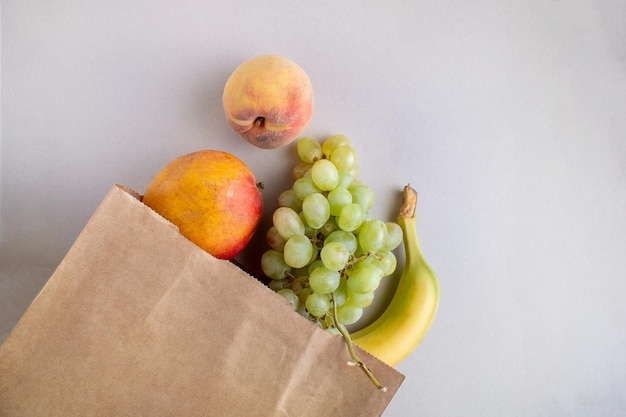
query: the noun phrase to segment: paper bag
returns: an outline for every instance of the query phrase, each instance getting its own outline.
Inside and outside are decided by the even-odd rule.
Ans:
[[[140,196],[121,186],[113,186],[55,272],[0,348],[0,416],[63,416],[121,416],[318,417],[381,416],[404,379],[403,375],[357,347],[360,357],[387,388],[386,392],[378,391],[360,368],[346,365],[350,359],[344,338],[326,333],[294,312],[285,300],[230,262],[216,259],[180,235],[176,227],[141,203]]]

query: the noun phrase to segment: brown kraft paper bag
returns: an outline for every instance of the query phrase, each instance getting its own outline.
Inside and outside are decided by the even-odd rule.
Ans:
[[[109,192],[54,273],[0,348],[0,417],[47,416],[119,416],[320,417],[381,416],[404,379],[404,375],[355,346],[357,354],[388,391],[379,391],[360,368],[347,365],[350,358],[344,339],[327,333],[295,313],[284,299],[230,262],[216,259],[180,235],[177,228],[140,202],[140,196],[117,184]]]

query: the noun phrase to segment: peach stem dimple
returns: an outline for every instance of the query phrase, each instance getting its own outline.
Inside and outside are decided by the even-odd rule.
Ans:
[[[265,118],[261,116],[260,116],[255,119],[254,124],[257,127],[261,127],[263,126],[265,122]]]

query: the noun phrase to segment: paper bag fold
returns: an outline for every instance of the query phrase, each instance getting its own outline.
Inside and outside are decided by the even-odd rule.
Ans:
[[[265,416],[320,417],[381,416],[405,377],[360,349],[359,353],[380,381],[389,388],[386,393],[378,391],[360,369],[345,364],[350,359],[343,338],[326,333],[292,311],[286,301],[230,262],[216,259],[180,235],[176,227],[142,204],[138,195],[122,186],[113,186],[64,259],[0,349],[0,416],[180,416],[261,417]]]

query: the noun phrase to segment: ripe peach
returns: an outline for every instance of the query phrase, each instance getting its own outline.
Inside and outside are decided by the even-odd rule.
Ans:
[[[141,201],[178,227],[180,233],[194,243],[214,256],[221,259],[232,259],[244,249],[251,239],[259,223],[262,212],[262,197],[254,175],[242,161],[229,153],[211,150],[202,150],[178,157],[163,168],[149,184]]]
[[[272,149],[284,146],[293,141],[305,128],[313,115],[314,101],[313,89],[308,76],[302,68],[290,59],[276,55],[262,55],[248,60],[235,69],[226,82],[223,93],[223,105],[227,121],[233,130],[255,146],[266,149]]]

